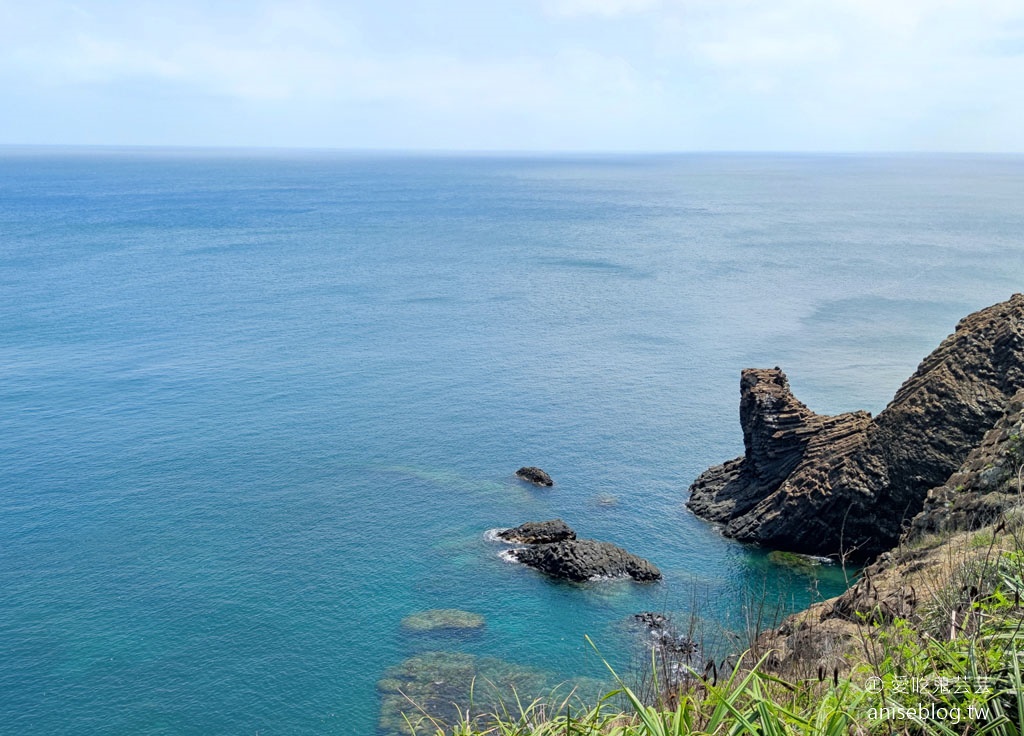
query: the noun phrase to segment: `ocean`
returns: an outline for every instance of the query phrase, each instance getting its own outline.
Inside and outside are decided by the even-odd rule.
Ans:
[[[1021,291],[1024,274],[1024,156],[829,155],[463,156],[286,151],[30,148],[0,147],[0,732],[14,734],[376,734],[381,723],[379,680],[412,657],[438,651],[498,659],[560,678],[606,676],[603,659],[626,672],[638,645],[627,623],[635,612],[657,611],[722,629],[742,628],[745,602],[759,595],[792,610],[843,589],[843,570],[828,566],[811,575],[774,564],[764,552],[729,541],[685,510],[686,488],[704,468],[742,453],[738,408],[740,369],[780,365],[798,397],[818,413],[882,409],[904,379],[965,314]],[[666,577],[651,586],[617,581],[564,585],[501,559],[486,531],[559,516],[582,535],[616,543],[658,564]],[[478,632],[425,634],[402,628],[405,616],[435,608],[461,608],[486,617]],[[539,465],[557,481],[550,490],[526,486],[512,476],[521,465]]]

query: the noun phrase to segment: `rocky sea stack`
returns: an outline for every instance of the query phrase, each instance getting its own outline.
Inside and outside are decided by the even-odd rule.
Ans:
[[[1016,294],[1011,299],[965,317],[899,390],[890,404],[875,418],[862,411],[833,416],[817,415],[794,397],[782,369],[749,369],[742,371],[740,412],[745,455],[705,471],[691,486],[688,505],[698,516],[723,524],[726,536],[794,551],[817,554],[848,553],[865,559],[894,546],[907,524],[923,509],[929,490],[943,485],[995,425],[1016,408],[1010,400],[1024,385],[1024,295]]]
[[[552,577],[573,582],[579,582],[602,578],[631,578],[642,583],[661,579],[661,573],[655,565],[611,543],[587,539],[578,539],[575,531],[560,519],[528,523],[498,532],[496,538],[507,543],[527,545],[509,550],[504,554],[513,560],[534,568]]]
[[[597,578],[630,578],[639,582],[649,582],[661,579],[662,575],[658,568],[646,560],[630,553],[610,543],[584,539],[574,539],[550,544],[543,544],[514,549],[508,552],[514,559],[556,578],[573,582],[582,582]]]

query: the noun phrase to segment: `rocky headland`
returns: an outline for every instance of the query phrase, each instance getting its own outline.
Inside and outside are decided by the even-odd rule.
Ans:
[[[844,670],[865,655],[865,646],[876,647],[877,631],[897,618],[909,622],[922,637],[950,638],[968,621],[984,592],[977,587],[983,578],[978,571],[993,568],[1002,548],[1013,550],[1024,536],[1024,389],[1014,396],[1003,416],[947,480],[927,493],[922,510],[914,517],[897,545],[864,569],[854,584],[843,594],[789,617],[780,627],[763,633],[759,645],[775,651],[774,666],[789,673],[810,673],[819,667]]]
[[[722,524],[727,537],[797,552],[871,558],[893,547],[906,529],[967,521],[949,521],[956,514],[973,517],[980,503],[991,512],[1009,502],[987,494],[963,495],[968,485],[957,480],[952,488],[946,484],[974,450],[1008,435],[1018,391],[1024,386],[1024,294],[969,315],[921,364],[877,418],[861,411],[832,416],[815,414],[792,394],[785,374],[779,368],[742,371],[740,413],[745,455],[705,471],[691,486],[688,507],[700,517]],[[980,490],[986,481],[979,475],[973,482]]]

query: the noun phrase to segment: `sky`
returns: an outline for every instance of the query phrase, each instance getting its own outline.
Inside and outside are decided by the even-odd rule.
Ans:
[[[471,151],[913,151],[1024,152],[1024,0],[247,0],[94,0],[0,0],[0,144],[234,146]]]

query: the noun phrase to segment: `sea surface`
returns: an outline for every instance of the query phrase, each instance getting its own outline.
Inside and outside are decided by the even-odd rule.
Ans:
[[[627,668],[636,655],[626,621],[639,610],[696,616],[710,628],[742,628],[751,592],[794,609],[842,588],[841,568],[809,576],[773,564],[763,552],[728,541],[684,509],[687,486],[705,467],[740,454],[739,371],[747,366],[783,366],[798,397],[819,413],[882,409],[900,384],[963,316],[1024,288],[1024,158],[992,156],[677,155],[673,156],[429,156],[308,152],[0,148],[0,732],[7,734],[374,734],[378,728],[378,678],[411,655],[437,649],[491,656],[565,676],[607,674],[587,635],[614,667]],[[567,586],[500,559],[487,530],[557,516],[586,536],[616,542],[660,565],[665,581],[647,587],[614,580]],[[405,616],[431,608],[460,608],[486,616],[486,627],[474,636],[413,635],[400,626]],[[515,469],[539,464],[557,480],[553,489],[535,489],[513,479]]]

